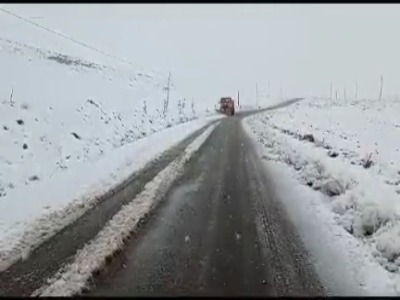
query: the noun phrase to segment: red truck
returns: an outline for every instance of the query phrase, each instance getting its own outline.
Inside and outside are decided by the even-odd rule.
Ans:
[[[235,106],[234,99],[231,97],[222,97],[220,100],[220,112],[221,112],[229,116],[233,116],[235,113]]]

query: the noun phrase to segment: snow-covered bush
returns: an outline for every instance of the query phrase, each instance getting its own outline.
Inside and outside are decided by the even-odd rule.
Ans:
[[[355,217],[354,224],[354,234],[357,236],[370,236],[383,226],[390,220],[393,218],[393,211],[391,211],[389,207],[386,207],[375,202],[368,202],[366,203],[359,203],[357,207],[357,213]]]
[[[391,226],[388,230],[385,231],[376,238],[376,248],[388,261],[392,262],[400,257],[400,222],[395,223],[397,224]]]
[[[339,181],[341,180],[333,179],[328,179],[322,186],[321,191],[325,194],[331,197],[333,196],[337,196],[343,194],[345,191],[345,187],[342,182]]]

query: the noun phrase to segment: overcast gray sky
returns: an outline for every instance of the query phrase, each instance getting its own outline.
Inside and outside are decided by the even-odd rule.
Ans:
[[[171,71],[175,85],[187,97],[193,97],[199,101],[216,101],[222,95],[235,95],[239,88],[245,101],[253,101],[255,96],[255,85],[258,81],[260,94],[264,94],[269,80],[272,93],[276,98],[280,93],[281,86],[286,96],[328,95],[331,81],[342,96],[345,86],[349,95],[353,94],[356,80],[359,86],[359,95],[373,97],[378,95],[380,74],[384,75],[384,94],[400,93],[400,6],[396,4],[390,5],[365,4],[361,5],[319,4],[290,4],[282,5],[260,4],[65,4],[3,4],[2,7],[99,48],[135,62],[140,66],[167,72]],[[95,54],[55,37],[41,33],[30,25],[12,18],[0,12],[0,35],[44,46],[61,48],[70,53],[100,58]]]

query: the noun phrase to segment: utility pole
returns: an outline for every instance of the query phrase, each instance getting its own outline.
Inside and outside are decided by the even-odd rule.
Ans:
[[[258,107],[258,85],[256,82],[256,107]]]
[[[10,105],[13,106],[13,86],[12,88],[10,98]]]
[[[167,114],[169,103],[170,83],[171,85],[171,74],[169,71],[168,78],[167,86],[163,89],[167,91],[167,95],[166,99],[164,99],[163,116],[165,117]]]
[[[240,102],[239,98],[240,100],[239,96],[240,98],[239,91],[238,89],[237,97],[238,101],[237,99],[238,103],[237,101],[238,108],[240,106]]]
[[[171,76],[171,72],[169,72],[168,76],[167,91],[167,107],[169,103],[170,84]]]
[[[191,107],[193,115],[195,115],[195,103],[194,105],[195,101],[194,103],[194,98],[192,98]]]
[[[358,94],[358,83],[356,80],[355,87],[355,100],[357,100]]]

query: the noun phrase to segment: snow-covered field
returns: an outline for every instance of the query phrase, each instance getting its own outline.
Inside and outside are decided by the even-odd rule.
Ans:
[[[9,264],[11,258],[29,253],[30,247],[45,239],[66,224],[76,218],[93,205],[96,197],[122,180],[158,155],[213,119],[223,117],[212,115],[213,108],[201,107],[178,96],[175,89],[171,90],[168,105],[166,99],[165,86],[167,82],[167,74],[149,73],[134,70],[125,65],[106,66],[47,50],[0,38],[0,270]]]
[[[295,178],[295,182],[310,192],[298,192],[297,196],[285,201],[288,207],[297,207],[297,212],[292,215],[304,213],[305,209],[300,207],[309,206],[309,217],[313,222],[314,230],[309,223],[308,228],[314,232],[323,230],[330,239],[321,238],[318,246],[321,250],[329,247],[323,243],[336,244],[336,253],[342,253],[338,258],[325,265],[325,269],[332,268],[332,264],[343,267],[341,271],[344,278],[350,278],[351,282],[358,284],[363,292],[370,295],[400,295],[400,163],[399,159],[400,139],[400,122],[397,114],[400,109],[400,99],[344,101],[312,98],[303,100],[288,107],[249,117],[245,122],[248,131],[252,134],[260,148],[260,155],[264,158],[270,169],[273,164],[282,173],[285,168],[286,176],[274,181],[289,181],[288,176]],[[289,187],[286,183],[286,190],[302,190],[297,186]],[[354,276],[345,277],[347,269],[351,269]],[[310,210],[319,215],[312,216]],[[280,193],[288,192],[281,189]]]

